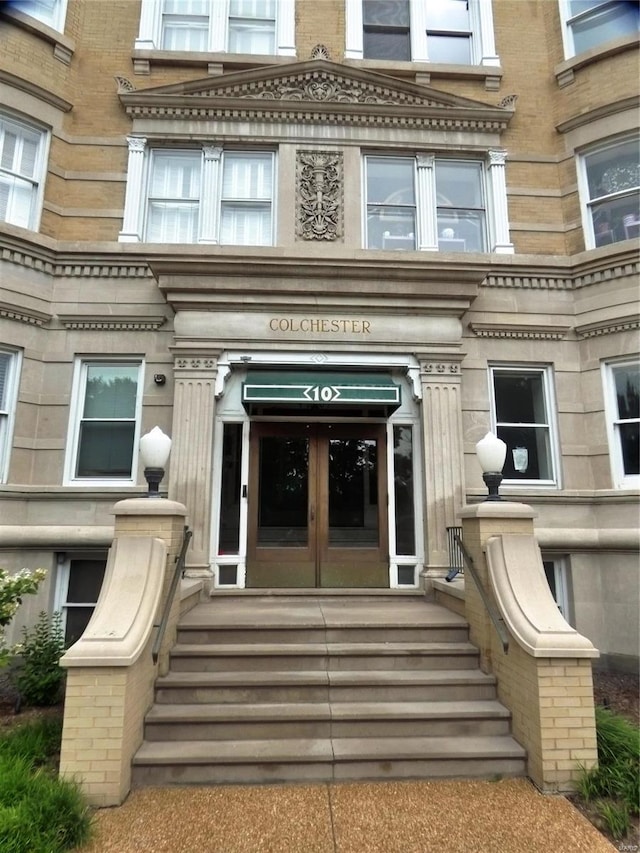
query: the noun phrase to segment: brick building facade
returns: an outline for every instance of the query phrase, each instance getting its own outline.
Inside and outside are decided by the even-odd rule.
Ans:
[[[387,3],[364,0],[193,0],[56,0],[3,5],[0,14],[0,541],[3,565],[48,567],[49,584],[30,608],[62,608],[70,637],[80,630],[95,600],[113,527],[113,502],[145,491],[136,442],[157,423],[174,439],[165,488],[186,506],[194,533],[189,572],[217,588],[282,587],[425,587],[449,570],[446,527],[456,525],[460,508],[485,494],[473,447],[490,428],[509,445],[502,495],[532,505],[550,583],[568,620],[602,650],[604,663],[631,667],[638,654],[638,257],[638,8],[623,2],[584,5],[566,0],[397,0]]]

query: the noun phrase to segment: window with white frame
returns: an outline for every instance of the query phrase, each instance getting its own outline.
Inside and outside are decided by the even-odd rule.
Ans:
[[[560,612],[567,621],[569,621],[568,590],[567,571],[566,559],[563,557],[548,556],[543,554],[542,556],[544,571],[551,592]]]
[[[496,57],[491,4],[490,0],[346,0],[346,58],[361,59],[426,62],[465,65],[475,64],[498,65],[500,60]]]
[[[597,247],[640,236],[640,138],[628,138],[612,141],[583,152],[580,157],[580,184],[583,203],[583,222],[587,248]]]
[[[564,23],[565,56],[570,57],[599,46],[614,39],[628,35],[637,34],[640,26],[640,9],[637,0],[559,0],[561,17]]]
[[[58,31],[63,31],[66,11],[67,0],[14,0],[14,8],[54,29]]]
[[[0,114],[0,221],[35,230],[39,222],[46,136],[45,132],[35,126],[7,114]]]
[[[21,353],[0,347],[0,482],[6,482],[8,471],[11,441],[16,404]]]
[[[453,252],[488,252],[489,242],[484,163],[477,160],[438,159],[428,155],[405,157],[371,155],[365,157],[366,225],[366,248],[407,250],[426,249]]]
[[[142,392],[142,362],[138,360],[92,360],[77,361],[74,380],[67,466],[67,481],[72,484],[122,485],[135,484]]]
[[[106,552],[75,554],[59,554],[56,581],[55,610],[61,613],[62,619],[61,623],[65,638],[66,648],[78,640],[86,628],[95,608],[104,579],[107,557]]]
[[[202,149],[179,150],[153,149],[147,152],[147,197],[142,205],[140,200],[144,192],[143,170],[136,169],[131,159],[121,241],[144,241],[158,243],[202,243],[267,246],[273,244],[274,214],[275,153],[270,151],[223,151],[220,147],[206,146]],[[130,152],[130,158],[140,156],[140,150]]]
[[[640,360],[635,358],[603,365],[605,392],[605,404],[613,477],[615,487],[640,487]]]
[[[135,48],[190,52],[222,52],[232,54],[265,55],[295,55],[294,35],[295,29],[295,0],[142,0],[140,29]]]
[[[558,474],[553,397],[550,368],[544,367],[490,366],[491,410],[494,431],[508,446],[503,472],[504,482],[514,485],[525,484],[550,486],[557,485]]]

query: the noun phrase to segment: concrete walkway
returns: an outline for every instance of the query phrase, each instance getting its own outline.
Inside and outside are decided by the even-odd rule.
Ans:
[[[562,796],[542,796],[527,780],[520,779],[497,781],[473,781],[353,783],[300,786],[161,788],[135,790],[123,806],[97,812],[95,840],[81,853],[432,853],[594,853],[610,853],[616,849]]]

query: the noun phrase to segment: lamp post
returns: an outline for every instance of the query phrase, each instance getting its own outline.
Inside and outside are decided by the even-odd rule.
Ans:
[[[159,485],[164,476],[165,468],[171,450],[172,440],[156,425],[151,431],[140,438],[139,445],[141,460],[144,467],[144,475],[148,485],[147,498],[159,498]]]
[[[502,469],[505,462],[507,447],[506,443],[500,439],[492,432],[488,432],[476,445],[476,452],[478,460],[483,472],[483,478],[488,490],[488,495],[484,501],[498,501],[502,500],[498,492],[502,477]]]

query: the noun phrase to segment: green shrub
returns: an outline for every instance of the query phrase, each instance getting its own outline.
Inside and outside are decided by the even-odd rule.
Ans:
[[[583,771],[578,783],[578,792],[587,802],[596,800],[598,812],[606,824],[609,831],[614,838],[622,838],[628,830],[631,816],[640,812],[640,729],[624,718],[604,708],[596,707],[596,730],[598,753],[598,767]]]
[[[30,705],[42,706],[53,705],[61,701],[64,679],[64,671],[59,665],[59,661],[64,651],[64,633],[61,625],[61,613],[55,613],[51,618],[43,611],[33,629],[23,628],[23,641],[18,650],[22,660],[13,677],[14,683],[23,701]]]
[[[56,720],[41,720],[25,725],[0,737],[0,850],[4,853],[62,853],[88,841],[91,828],[91,817],[89,809],[75,783],[58,779],[51,769],[43,765],[57,753],[60,747],[61,724]]]

